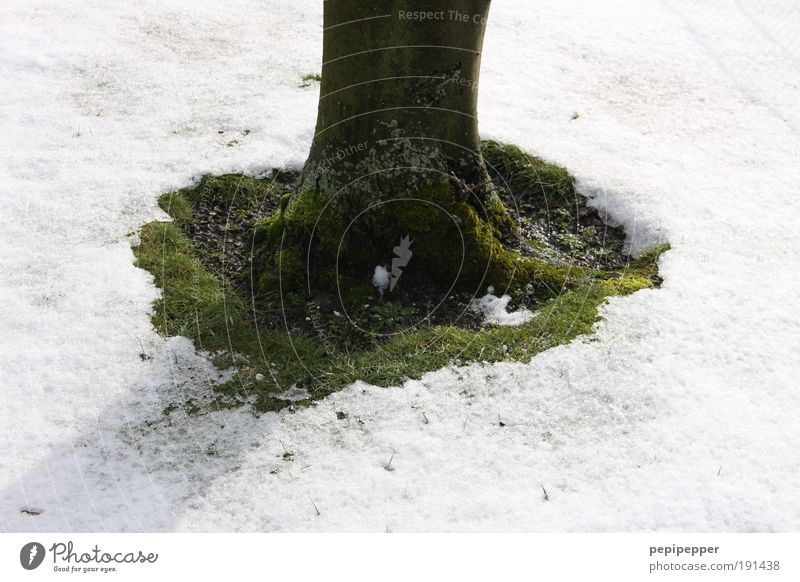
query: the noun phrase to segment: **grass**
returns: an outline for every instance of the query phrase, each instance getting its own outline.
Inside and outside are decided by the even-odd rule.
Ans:
[[[319,82],[323,79],[319,73],[311,73],[303,76],[302,79],[302,84],[298,87],[303,88],[309,87],[314,82]]]
[[[272,331],[260,332],[251,325],[249,312],[243,300],[217,276],[211,273],[193,253],[190,242],[177,222],[170,223],[154,222],[145,226],[140,233],[140,245],[136,248],[137,265],[151,273],[163,294],[154,306],[153,324],[163,336],[184,336],[192,340],[198,350],[208,352],[216,366],[225,369],[234,368],[235,374],[231,380],[215,389],[224,404],[237,405],[253,399],[256,409],[262,411],[282,408],[286,402],[273,397],[306,375],[302,363],[318,369],[327,357],[321,348],[302,338],[294,338],[292,343],[284,333]],[[266,379],[261,381],[256,380],[258,373]]]
[[[197,189],[163,195],[159,203],[172,218],[172,222],[153,222],[142,228],[135,264],[151,273],[163,295],[154,305],[153,324],[163,336],[184,336],[192,340],[198,351],[207,352],[218,368],[234,370],[230,380],[214,387],[205,401],[191,402],[194,413],[212,408],[250,405],[258,412],[279,410],[293,403],[280,395],[294,385],[306,388],[310,400],[319,399],[358,380],[381,386],[391,386],[447,366],[474,362],[527,361],[540,352],[591,333],[598,317],[598,308],[612,296],[625,295],[654,286],[657,276],[657,259],[668,247],[655,248],[611,277],[607,272],[536,307],[539,315],[520,327],[484,327],[476,331],[451,327],[426,327],[403,333],[367,349],[324,340],[325,335],[298,332],[289,337],[284,329],[260,329],[254,324],[253,306],[245,293],[208,268],[208,262],[187,234],[193,225],[198,206]],[[268,181],[235,177],[235,191],[243,197],[280,199],[281,191]],[[208,180],[202,196],[226,197],[234,190],[234,177],[228,184],[225,177]],[[564,176],[535,174],[537,182],[558,183]]]

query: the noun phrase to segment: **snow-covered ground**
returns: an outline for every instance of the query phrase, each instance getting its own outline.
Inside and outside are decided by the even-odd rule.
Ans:
[[[800,88],[800,5],[794,0],[501,0],[494,3],[486,43],[480,105],[483,134],[515,143],[573,169],[585,190],[635,233],[634,246],[668,238],[674,248],[662,259],[663,288],[611,301],[595,336],[542,354],[529,363],[446,369],[390,390],[358,384],[300,413],[254,417],[245,410],[163,421],[164,406],[185,400],[218,373],[181,338],[160,339],[150,327],[150,303],[158,295],[149,275],[133,267],[131,233],[161,214],[155,203],[158,193],[183,185],[204,172],[255,171],[302,162],[314,128],[317,88],[298,88],[302,75],[320,70],[322,1],[238,0],[222,3],[175,0],[10,1],[0,7],[0,484],[1,531],[340,530],[383,531],[432,530],[623,530],[796,531],[800,526],[800,228]]]

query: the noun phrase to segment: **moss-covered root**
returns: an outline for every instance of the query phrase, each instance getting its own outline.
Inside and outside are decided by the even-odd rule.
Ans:
[[[376,265],[386,264],[392,257],[392,250],[405,236],[412,240],[414,268],[444,290],[452,286],[458,290],[473,292],[491,285],[499,289],[531,284],[542,298],[550,297],[571,286],[586,273],[579,269],[558,267],[520,254],[505,247],[493,213],[506,212],[502,205],[478,207],[456,190],[450,182],[433,182],[417,189],[413,194],[382,202],[359,212],[352,212],[353,218],[348,222],[342,215],[341,209],[328,198],[311,191],[295,194],[291,201],[284,201],[281,212],[257,225],[255,237],[257,252],[255,263],[260,291],[265,294],[274,293],[280,283],[284,289],[333,288],[343,276],[353,280],[368,279]]]

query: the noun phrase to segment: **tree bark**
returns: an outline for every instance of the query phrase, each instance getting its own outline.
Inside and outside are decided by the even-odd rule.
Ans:
[[[325,0],[322,74],[316,131],[298,189],[279,216],[260,230],[276,249],[272,271],[278,278],[266,273],[265,286],[295,288],[304,282],[309,295],[321,288],[332,293],[370,281],[376,266],[393,267],[391,292],[402,295],[402,285],[397,285],[398,245],[405,279],[430,282],[446,290],[458,287],[477,291],[488,284],[504,288],[511,280],[520,263],[499,241],[514,232],[514,224],[497,196],[481,155],[477,111],[481,55],[490,0],[372,0]]]
[[[304,186],[326,195],[352,198],[362,191],[370,201],[377,197],[392,197],[411,188],[419,181],[454,176],[466,184],[481,185],[488,179],[480,153],[477,112],[478,87],[483,40],[490,0],[398,1],[326,0],[324,10],[324,30],[321,90],[315,135],[304,173]]]

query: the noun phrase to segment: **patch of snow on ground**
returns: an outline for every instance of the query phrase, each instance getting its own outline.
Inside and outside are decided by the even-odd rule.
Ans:
[[[500,297],[493,295],[491,289],[488,294],[482,297],[473,299],[470,305],[470,309],[475,312],[483,314],[486,322],[492,325],[503,326],[519,326],[528,322],[536,315],[535,313],[523,308],[513,312],[508,312],[508,305],[511,299],[510,295],[504,295]]]
[[[382,294],[389,288],[390,284],[391,276],[388,270],[383,266],[375,266],[372,282],[373,282],[373,286],[377,288],[380,292]]]
[[[160,192],[188,185],[204,172],[255,172],[302,164],[313,134],[319,85],[300,89],[303,75],[320,71],[322,1],[236,0],[221,5],[183,0],[66,0],[44,4],[10,0],[0,4],[0,121],[0,529],[9,531],[336,530],[796,531],[800,525],[800,406],[798,346],[800,339],[800,187],[798,89],[800,5],[791,0],[605,0],[509,0],[493,5],[483,58],[480,104],[481,131],[569,167],[595,205],[626,226],[632,251],[666,239],[673,245],[660,264],[664,286],[609,301],[594,336],[545,352],[528,364],[475,365],[438,371],[392,390],[359,383],[299,412],[254,416],[245,409],[192,416],[182,404],[224,378],[182,338],[161,339],[150,325],[151,303],[158,295],[151,276],[133,266],[130,235],[161,214],[155,203]],[[21,513],[25,506],[43,510],[37,517]]]
[[[290,387],[285,391],[275,396],[275,397],[279,399],[284,400],[295,402],[300,401],[307,399],[311,396],[310,392],[306,389],[298,386],[295,384]]]

